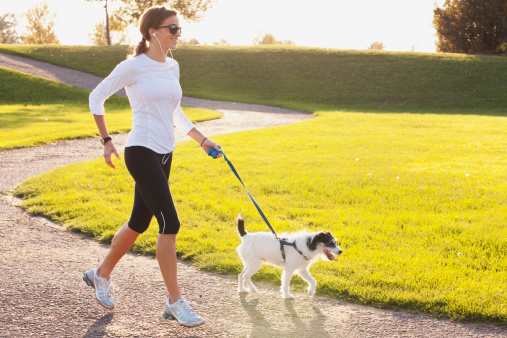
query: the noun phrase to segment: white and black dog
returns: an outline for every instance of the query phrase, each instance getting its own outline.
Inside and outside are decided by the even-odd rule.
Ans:
[[[281,290],[283,298],[295,298],[289,291],[291,277],[295,273],[309,284],[308,290],[311,296],[315,295],[316,281],[310,274],[308,270],[312,264],[321,259],[328,261],[337,260],[334,255],[339,255],[343,252],[336,244],[336,239],[328,232],[318,232],[314,233],[300,232],[288,235],[282,233],[279,237],[284,239],[288,242],[295,243],[297,249],[289,245],[284,245],[285,257],[285,262],[283,258],[279,242],[272,233],[266,232],[247,233],[244,228],[244,220],[238,215],[237,224],[242,243],[238,246],[237,251],[243,263],[244,267],[243,271],[239,274],[238,281],[239,285],[238,292],[246,292],[250,291],[257,292],[257,288],[252,283],[251,278],[260,268],[263,263],[284,269],[281,279],[282,283]],[[243,285],[246,281],[247,288]]]

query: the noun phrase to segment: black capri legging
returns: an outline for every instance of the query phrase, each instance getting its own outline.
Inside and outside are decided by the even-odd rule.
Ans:
[[[135,181],[135,194],[133,207],[131,216],[128,224],[129,228],[139,233],[142,233],[147,230],[153,216],[155,216],[159,225],[159,234],[177,234],[180,228],[180,224],[170,191],[168,183],[172,160],[172,152],[167,154],[159,154],[145,147],[139,146],[126,147],[124,152],[126,166]]]

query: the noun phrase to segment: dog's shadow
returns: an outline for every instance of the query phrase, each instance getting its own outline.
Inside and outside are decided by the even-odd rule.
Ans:
[[[303,305],[294,299],[279,299],[279,306],[273,306],[271,298],[264,303],[262,295],[253,294],[241,293],[240,295],[241,305],[250,318],[251,326],[250,337],[285,337],[294,336],[298,337],[302,335],[312,337],[317,335],[322,338],[331,336],[324,331],[324,325],[327,317],[315,306],[309,307],[305,301]],[[268,311],[276,311],[276,315],[270,316]],[[263,310],[266,306],[270,309],[267,311]],[[305,320],[301,318],[307,318],[310,320]],[[291,318],[289,323],[287,318]]]

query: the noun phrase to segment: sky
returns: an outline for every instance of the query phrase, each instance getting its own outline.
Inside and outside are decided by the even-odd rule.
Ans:
[[[435,52],[435,30],[432,25],[434,3],[441,4],[443,0],[315,0],[217,0],[215,6],[207,12],[201,23],[187,23],[180,17],[180,22],[183,28],[183,38],[188,39],[195,38],[202,44],[211,44],[222,39],[226,40],[230,45],[251,45],[253,39],[263,33],[273,34],[277,40],[291,40],[298,46],[364,50],[374,42],[382,42],[388,51],[402,51]],[[51,10],[57,12],[58,24],[55,29],[56,34],[62,44],[73,45],[87,45],[92,44],[88,36],[96,23],[104,20],[105,12],[100,3],[81,0],[47,0]],[[2,3],[0,14],[13,13],[18,15],[19,31],[23,31],[24,21],[22,14],[40,0],[17,0]],[[136,44],[142,37],[136,27],[130,27],[129,34],[132,44]],[[116,6],[114,1],[109,8]]]

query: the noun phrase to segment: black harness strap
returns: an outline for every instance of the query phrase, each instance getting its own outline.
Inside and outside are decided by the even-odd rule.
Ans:
[[[289,242],[284,238],[283,238],[279,240],[280,244],[280,249],[282,254],[282,258],[284,262],[285,260],[285,254],[284,245],[292,246],[301,256],[307,260],[309,260],[309,258],[308,258],[297,248],[296,243],[295,241],[291,243]]]

